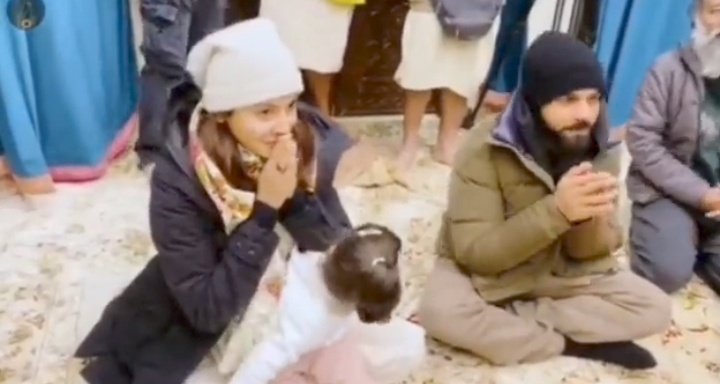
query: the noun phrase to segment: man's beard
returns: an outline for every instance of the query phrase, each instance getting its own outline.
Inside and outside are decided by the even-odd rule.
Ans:
[[[571,126],[563,129],[556,133],[562,152],[566,155],[577,155],[584,154],[589,151],[592,145],[592,125],[588,122],[579,122]]]
[[[707,32],[698,19],[696,22],[696,27],[693,32],[693,46],[700,60],[702,68],[702,77],[715,78],[720,77],[720,32],[716,31],[712,32]]]

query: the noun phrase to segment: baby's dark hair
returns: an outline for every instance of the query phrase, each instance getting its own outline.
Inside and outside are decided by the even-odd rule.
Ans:
[[[401,284],[398,265],[398,259],[402,244],[400,238],[387,228],[376,224],[364,224],[354,230],[352,234],[341,240],[329,253],[323,267],[323,271],[325,282],[331,294],[341,301],[355,304],[356,311],[361,321],[368,323],[382,322],[390,319],[392,312],[399,303],[401,295]]]

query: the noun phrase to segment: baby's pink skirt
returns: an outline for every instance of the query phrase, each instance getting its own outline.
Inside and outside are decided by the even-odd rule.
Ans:
[[[364,325],[357,327],[342,339],[326,347],[304,355],[299,362],[287,368],[272,384],[384,384],[403,379],[421,364],[425,354],[424,333],[420,327],[402,320],[394,320],[389,324],[381,327]]]
[[[355,384],[380,384],[369,377],[367,366],[354,338],[346,337],[331,345],[303,356],[299,362],[285,370],[272,384],[321,384],[332,383]]]

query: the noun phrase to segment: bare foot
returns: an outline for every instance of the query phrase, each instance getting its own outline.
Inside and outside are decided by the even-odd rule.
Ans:
[[[421,146],[420,142],[410,141],[406,141],[403,145],[397,158],[397,167],[399,171],[408,171],[413,168],[416,164],[417,159]]]
[[[435,150],[433,153],[432,158],[437,162],[443,165],[445,165],[451,167],[453,162],[454,154],[449,154],[439,150]]]
[[[452,133],[447,135],[440,135],[438,142],[433,152],[433,159],[437,162],[451,167],[459,144],[460,138],[460,133]]]

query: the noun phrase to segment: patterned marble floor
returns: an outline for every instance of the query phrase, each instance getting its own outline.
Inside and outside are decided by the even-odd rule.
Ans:
[[[125,284],[154,252],[148,233],[147,212],[148,189],[146,176],[134,170],[132,158],[127,158],[115,166],[107,177],[92,184],[64,186],[51,198],[30,202],[0,193],[0,353],[0,383],[81,384],[76,374],[78,365],[70,356],[75,346],[112,295]],[[720,300],[705,286],[694,280],[688,288],[674,296],[674,325],[664,334],[642,341],[658,358],[660,366],[649,372],[632,373],[604,365],[567,358],[558,358],[548,362],[520,367],[493,368],[473,357],[433,343],[426,364],[408,380],[407,384],[522,383],[542,384],[563,383],[614,383],[691,384],[720,382]],[[425,156],[412,176],[410,189],[395,185],[372,189],[346,187],[341,194],[355,221],[371,220],[389,225],[406,239],[403,261],[404,272],[408,287],[404,302],[405,310],[411,310],[424,279],[433,262],[432,243],[444,201],[447,169],[432,162]],[[391,153],[397,140],[397,126],[376,123],[359,125],[364,138],[382,147],[385,153]]]

